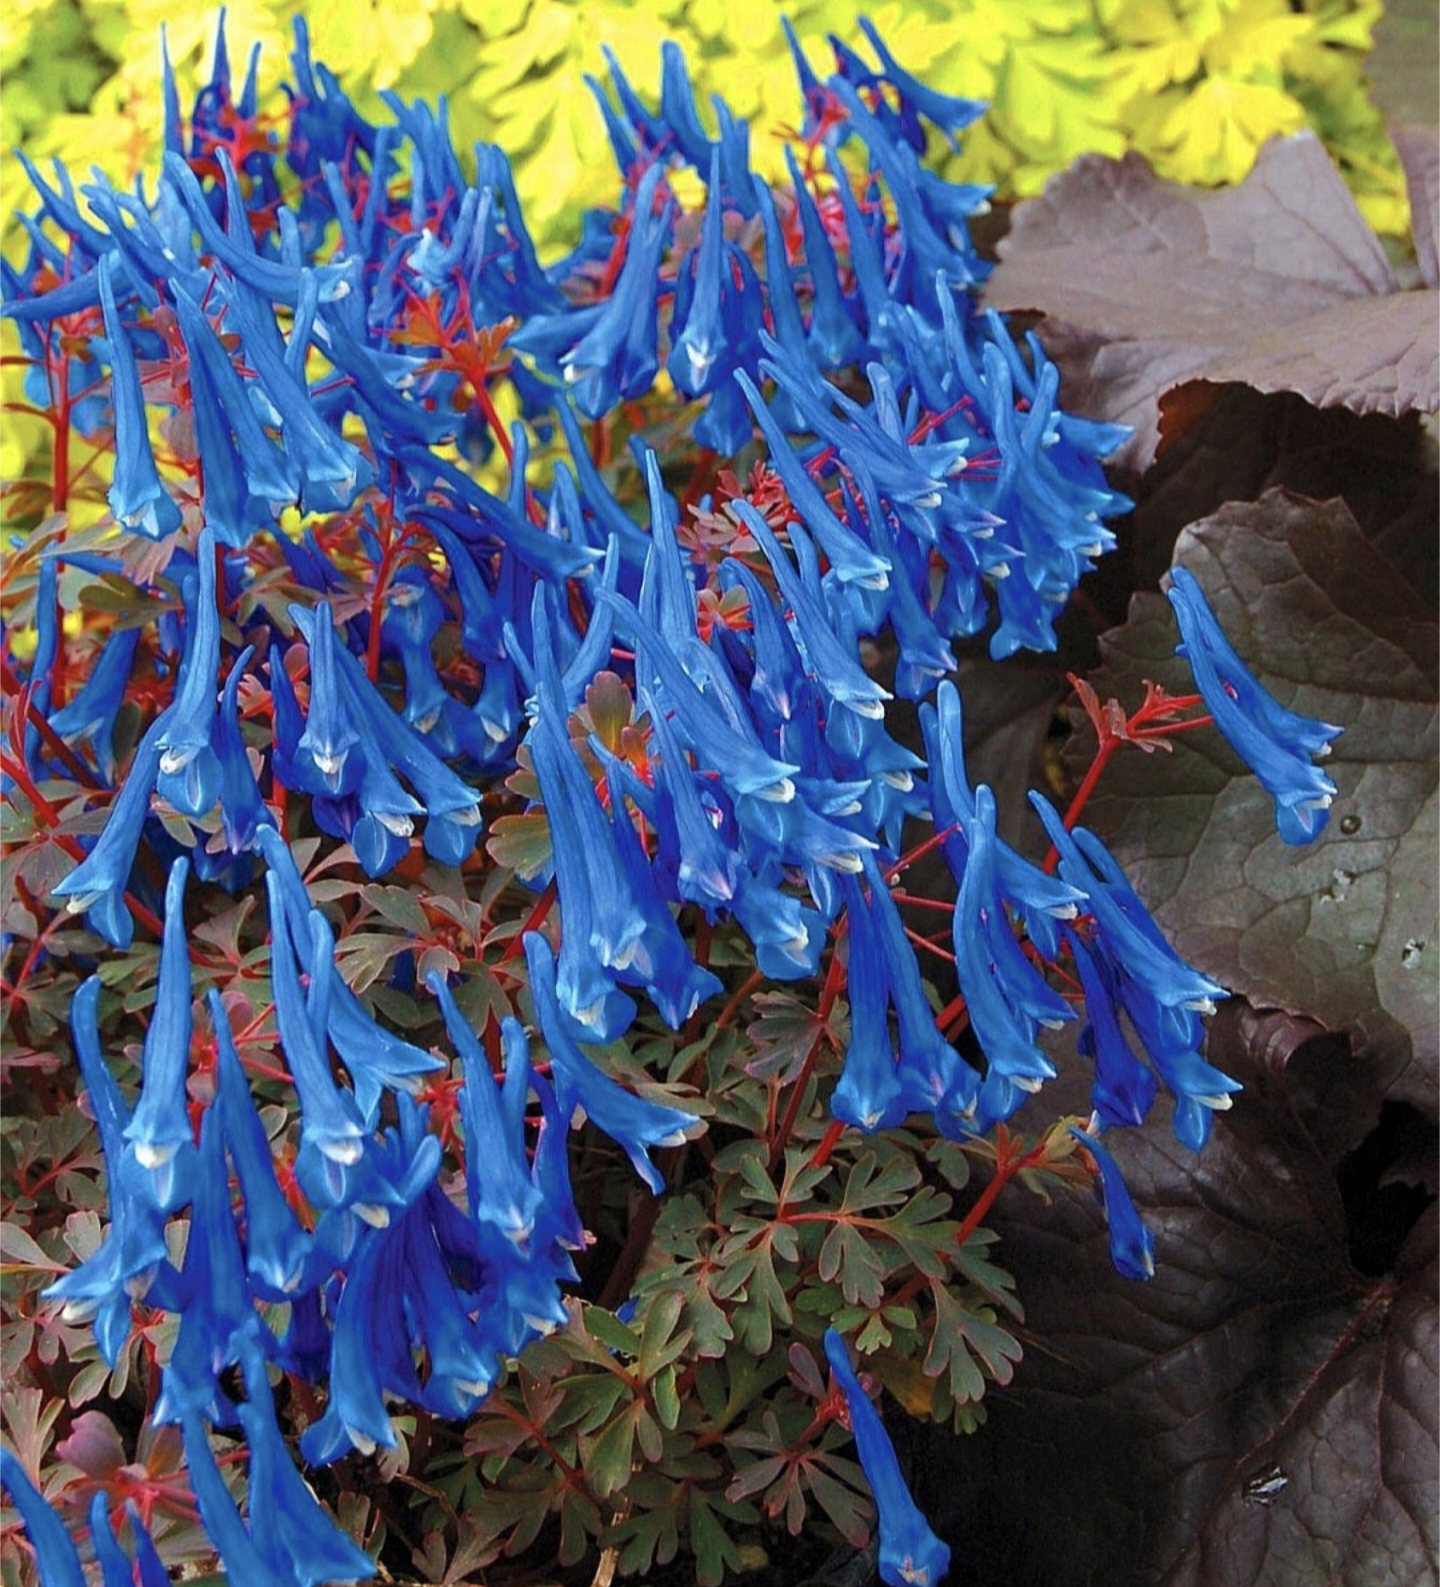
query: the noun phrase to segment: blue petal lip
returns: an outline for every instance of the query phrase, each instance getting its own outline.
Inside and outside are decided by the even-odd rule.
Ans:
[[[859,1459],[874,1496],[878,1513],[880,1575],[888,1587],[937,1587],[950,1569],[950,1549],[933,1531],[916,1504],[902,1475],[894,1448],[879,1415],[861,1385],[850,1361],[845,1341],[835,1328],[828,1328],[824,1337],[824,1349],[833,1373],[845,1397]]]

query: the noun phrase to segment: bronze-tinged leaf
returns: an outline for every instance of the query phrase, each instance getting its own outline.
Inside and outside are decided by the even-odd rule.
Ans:
[[[1050,1208],[1003,1198],[994,1215],[1041,1348],[1029,1351],[1009,1390],[989,1398],[985,1435],[944,1453],[941,1492],[963,1527],[975,1579],[1080,1587],[1100,1581],[1126,1587],[1436,1587],[1437,1379],[1434,1206],[1423,1214],[1384,1273],[1359,1272],[1350,1259],[1350,1208],[1319,1140],[1336,1133],[1323,1115],[1353,1106],[1356,1086],[1306,1074],[1316,1042],[1290,1042],[1288,1032],[1268,1058],[1231,1049],[1212,1054],[1247,1085],[1199,1158],[1176,1143],[1161,1121],[1109,1137],[1140,1210],[1156,1236],[1156,1275],[1148,1284],[1127,1283],[1110,1266],[1102,1211],[1084,1196],[1059,1197]]]
[[[1137,154],[1118,162],[1088,155],[1049,184],[1041,197],[1018,206],[985,297],[991,307],[1044,313],[1042,338],[1064,373],[1067,406],[1093,416],[1131,424],[1137,433],[1118,455],[1120,464],[1141,472],[1156,454],[1159,399],[1173,387],[1195,379],[1244,381],[1266,390],[1295,390],[1315,403],[1397,415],[1440,408],[1440,369],[1434,356],[1440,297],[1400,291],[1383,250],[1315,136],[1306,132],[1268,145],[1244,184],[1214,191],[1190,190],[1158,179]]]
[[[1412,226],[1421,277],[1427,287],[1440,287],[1440,134],[1433,125],[1429,129],[1406,127],[1392,130],[1391,135],[1405,174],[1412,215]]]

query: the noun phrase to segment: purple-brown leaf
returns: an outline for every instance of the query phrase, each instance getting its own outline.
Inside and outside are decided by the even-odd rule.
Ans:
[[[1315,136],[1304,133],[1269,144],[1244,184],[1215,191],[1191,190],[1160,180],[1134,153],[1119,162],[1088,155],[1048,185],[1043,196],[1018,207],[986,294],[992,308],[1043,312],[1045,343],[1064,373],[1067,404],[1090,415],[1133,425],[1137,432],[1117,460],[1138,471],[1149,465],[1159,440],[1158,407],[1164,393],[1190,380],[1244,381],[1265,390],[1294,390],[1315,403],[1393,414],[1440,408],[1440,362],[1435,353],[1440,296],[1400,292],[1381,246]]]
[[[1293,708],[1345,728],[1325,766],[1340,788],[1327,830],[1315,844],[1290,849],[1275,834],[1270,800],[1215,732],[1182,734],[1171,757],[1118,756],[1087,809],[1086,821],[1110,844],[1171,941],[1186,958],[1237,992],[1350,1032],[1360,1053],[1378,1063],[1386,1092],[1435,1114],[1437,1053],[1436,716],[1436,627],[1427,607],[1362,535],[1342,503],[1317,504],[1275,490],[1256,504],[1228,506],[1182,533],[1174,555],[1197,577],[1236,647],[1269,690]],[[1162,598],[1141,594],[1132,603],[1129,623],[1104,638],[1105,666],[1092,680],[1100,693],[1138,701],[1149,678],[1179,693],[1189,674],[1173,653],[1177,635]],[[1088,732],[1077,722],[1082,761]]]

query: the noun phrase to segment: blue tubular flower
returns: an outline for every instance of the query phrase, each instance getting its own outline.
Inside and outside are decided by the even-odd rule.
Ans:
[[[63,1521],[30,1479],[17,1456],[8,1449],[0,1446],[0,1481],[20,1514],[36,1557],[43,1587],[86,1587],[78,1553]]]
[[[1112,1260],[1117,1270],[1126,1278],[1141,1281],[1148,1280],[1154,1273],[1154,1239],[1139,1216],[1117,1163],[1096,1137],[1072,1125],[1068,1131],[1094,1159],[1100,1171]]]
[[[181,1415],[186,1468],[207,1537],[217,1550],[228,1581],[247,1583],[247,1587],[298,1587],[295,1572],[272,1569],[264,1560],[225,1485],[212,1451],[205,1423],[197,1412],[187,1411]]]
[[[245,1372],[248,1400],[237,1408],[249,1453],[248,1506],[252,1520],[250,1536],[263,1563],[279,1578],[289,1572],[302,1587],[316,1587],[336,1581],[350,1582],[372,1578],[376,1572],[372,1560],[337,1526],[293,1464],[276,1421],[273,1398],[260,1353],[251,1351],[246,1357]]]
[[[958,1128],[973,1112],[978,1076],[941,1034],[925,995],[913,947],[907,938],[899,911],[873,854],[866,853],[864,867],[880,954],[896,1014],[899,1039],[899,1071],[908,1110],[935,1112],[939,1125]]]
[[[255,1106],[233,1038],[230,1023],[219,994],[212,988],[206,996],[216,1038],[219,1091],[226,1140],[245,1204],[245,1255],[247,1272],[274,1300],[289,1298],[300,1285],[311,1244],[278,1184],[269,1140]]]
[[[911,1495],[903,1477],[895,1451],[882,1422],[851,1365],[844,1339],[835,1328],[828,1328],[824,1337],[824,1349],[835,1379],[844,1394],[859,1458],[875,1499],[878,1516],[880,1575],[888,1587],[936,1587],[947,1576],[951,1549],[933,1532]]]
[[[110,1523],[108,1495],[103,1489],[95,1494],[89,1510],[89,1524],[96,1560],[101,1568],[103,1587],[134,1587],[134,1575],[132,1563],[121,1548]]]
[[[539,932],[529,932],[524,943],[532,993],[541,1030],[548,1049],[560,1107],[566,1116],[572,1116],[577,1107],[625,1150],[638,1174],[656,1196],[664,1190],[664,1180],[647,1155],[652,1147],[682,1145],[688,1130],[698,1122],[695,1116],[681,1110],[646,1101],[627,1091],[588,1060],[566,1030],[556,994],[555,959],[548,943]]]
[[[446,1027],[460,1057],[464,1078],[460,1099],[465,1135],[468,1197],[471,1219],[491,1225],[514,1244],[523,1245],[533,1228],[541,1193],[532,1181],[526,1157],[523,1129],[530,1077],[529,1052],[523,1029],[514,1018],[504,1019],[501,1032],[505,1058],[503,1095],[475,1034],[458,1009],[439,971],[430,973],[426,983],[440,1002]]]
[[[639,693],[640,703],[650,719],[654,740],[661,753],[656,782],[668,798],[668,812],[673,825],[670,860],[678,895],[710,911],[730,904],[736,895],[742,861],[734,845],[723,840],[697,786],[695,775],[664,714],[648,692],[642,689]],[[662,852],[666,845],[666,823],[661,823]]]
[[[809,665],[809,671],[827,696],[866,719],[884,718],[884,702],[892,696],[866,673],[857,658],[846,650],[834,632],[827,615],[811,597],[762,515],[746,500],[737,497],[732,506],[768,560]],[[804,532],[791,524],[792,543]]]
[[[349,763],[350,752],[360,739],[341,693],[335,654],[339,646],[328,602],[318,604],[311,623],[305,631],[310,665],[310,694],[304,730],[297,743],[297,758],[304,756],[320,779],[320,787],[309,790],[339,795],[352,792],[358,787],[362,769],[358,756],[353,764]]]
[[[1137,1126],[1145,1120],[1159,1087],[1154,1073],[1134,1057],[1119,1022],[1114,995],[1101,969],[1075,933],[1067,930],[1064,937],[1070,948],[1085,996],[1087,1025],[1079,1037],[1079,1050],[1093,1059],[1096,1071],[1091,1094],[1094,1108],[1106,1124],[1122,1127]]]
[[[794,776],[801,768],[794,763],[777,760],[764,749],[752,725],[744,726],[704,693],[655,629],[624,601],[605,592],[601,597],[611,604],[644,651],[644,662],[651,675],[638,677],[640,685],[650,689],[658,679],[660,698],[675,714],[675,722],[707,768],[713,766],[736,795],[754,795],[771,803],[786,804],[795,798]],[[712,679],[718,676],[721,658],[695,641],[686,661],[705,669]]]
[[[649,539],[611,492],[593,461],[568,398],[561,396],[554,401],[554,411],[562,429],[583,502],[595,519],[600,531],[599,540],[618,539],[625,561],[637,565],[643,565],[649,549]]]
[[[374,1123],[383,1089],[406,1091],[419,1087],[419,1076],[445,1067],[439,1059],[381,1028],[337,973],[330,979],[327,1015],[329,1037],[354,1082],[357,1102],[368,1125]],[[309,931],[310,899],[288,844],[273,825],[260,827],[256,840],[279,889],[290,934],[304,940]]]
[[[116,306],[112,281],[113,261],[107,254],[96,267],[111,365],[116,457],[115,470],[107,499],[119,524],[157,541],[179,529],[183,513],[161,481],[156,468],[146,418],[144,395],[134,353]]]
[[[826,148],[826,162],[842,204],[849,246],[849,260],[865,315],[870,349],[878,351],[889,346],[895,334],[897,307],[891,296],[885,272],[882,243],[865,223],[846,171],[834,148]]]
[[[127,1515],[135,1541],[136,1549],[136,1563],[139,1575],[139,1587],[170,1587],[170,1576],[133,1501],[128,1501],[127,1506]]]
[[[865,352],[865,341],[854,322],[840,286],[837,262],[814,201],[795,160],[793,151],[787,144],[786,157],[802,227],[806,265],[813,291],[811,317],[806,341],[821,369],[836,370],[858,363]]]
[[[880,61],[883,76],[897,91],[903,105],[923,115],[941,130],[954,150],[958,151],[960,146],[956,135],[975,122],[988,108],[984,102],[942,93],[927,87],[899,65],[886,47],[869,18],[859,17],[858,24]],[[914,146],[923,155],[925,146],[923,135]]]
[[[246,1278],[239,1236],[231,1206],[221,1110],[212,1105],[202,1118],[196,1182],[184,1263],[179,1282],[180,1325],[173,1351],[163,1370],[161,1393],[153,1412],[157,1425],[177,1420],[186,1412],[197,1411],[215,1422],[232,1423],[235,1409],[219,1382],[220,1374],[270,1337],[260,1316]]]
[[[854,529],[840,522],[786,440],[782,430],[747,372],[737,369],[735,377],[767,442],[772,464],[786,488],[788,498],[802,522],[817,541],[841,583],[859,582],[864,587],[883,590],[889,582],[890,564],[861,539]],[[777,360],[784,352],[777,346],[773,355]]]
[[[423,734],[430,734],[441,719],[448,697],[433,660],[432,642],[444,622],[446,613],[426,575],[421,569],[402,569],[389,588],[383,626],[384,637],[398,648],[406,680],[406,701],[404,720]]]
[[[369,874],[378,875],[404,856],[416,814],[427,813],[426,850],[444,863],[458,864],[472,851],[481,829],[478,794],[435,756],[423,740],[382,698],[358,661],[336,638],[327,602],[310,611],[295,605],[288,609],[312,649],[311,715],[290,759],[302,776],[301,786],[325,799],[336,793],[354,793],[361,817],[354,825],[332,828],[350,837]],[[403,791],[392,768],[404,773],[419,800]],[[323,804],[316,806],[317,818],[325,819]]]
[[[796,295],[783,234],[770,185],[757,176],[753,184],[765,231],[766,302],[770,310],[772,334],[777,344],[791,360],[808,361],[810,357],[803,320]]]
[[[649,391],[658,368],[657,274],[663,249],[670,234],[673,205],[668,199],[658,218],[652,212],[664,167],[657,161],[642,177],[635,193],[625,259],[611,295],[593,326],[559,361],[566,381],[573,386],[576,405],[592,420],[610,411],[617,401],[634,399]]]
[[[163,157],[163,182],[179,198],[198,232],[205,251],[212,254],[245,284],[276,302],[294,308],[300,292],[300,271],[281,262],[260,256],[248,240],[237,244],[217,222],[199,182],[185,159],[168,150]],[[314,272],[321,302],[329,303],[350,295],[358,276],[358,261],[346,260],[340,263],[317,267]],[[219,161],[229,162],[222,145],[217,152]]]
[[[91,1316],[102,1355],[112,1369],[129,1334],[132,1298],[143,1296],[166,1255],[163,1216],[154,1199],[150,1176],[142,1171],[126,1151],[124,1133],[131,1115],[100,1050],[97,1016],[101,979],[93,975],[76,990],[71,1005],[72,1038],[100,1136],[108,1186],[110,1226],[99,1249],[85,1262],[50,1286],[42,1298],[64,1302],[66,1321],[75,1322]]]
[[[306,510],[342,510],[351,503],[359,487],[371,479],[371,467],[356,447],[322,419],[301,371],[291,370],[268,300],[235,284],[227,297],[227,326],[242,337],[246,360],[254,369],[266,400],[277,416],[287,456],[299,471],[300,488]]]
[[[231,667],[224,688],[214,730],[213,746],[220,772],[220,803],[226,844],[231,854],[237,855],[253,847],[256,832],[262,824],[273,824],[274,819],[262,798],[246,751],[239,724],[238,694],[240,681],[253,654],[253,647],[246,647]]]
[[[944,851],[957,881],[964,873],[966,846],[965,834],[975,821],[975,796],[966,773],[961,698],[953,682],[945,681],[938,689],[934,706],[922,705],[920,715],[930,769],[929,790],[936,829],[952,834],[945,840]],[[1058,950],[1058,936],[1047,930],[1055,921],[1073,919],[1088,899],[1084,890],[1042,872],[996,836],[994,853],[1001,891],[1006,900],[1024,911],[1030,933],[1049,958]]]
[[[1217,727],[1275,800],[1277,828],[1282,839],[1293,846],[1309,842],[1323,831],[1337,787],[1312,764],[1312,757],[1328,754],[1330,742],[1343,730],[1286,709],[1265,690],[1230,645],[1194,576],[1178,565],[1171,570],[1168,594],[1183,639],[1176,652],[1188,660],[1198,689]]]
[[[643,915],[644,929],[633,963],[633,970],[669,1027],[677,1031],[701,1003],[724,988],[714,973],[696,963],[666,903],[657,890],[654,870],[629,817],[623,788],[612,773],[608,782],[615,850],[632,895]]]
[[[532,1242],[532,1251],[546,1241],[566,1250],[583,1250],[590,1241],[574,1199],[571,1177],[568,1140],[570,1124],[561,1110],[552,1085],[544,1076],[531,1072],[530,1084],[541,1102],[542,1117],[531,1165],[533,1180],[541,1194],[538,1224],[543,1238]],[[560,1276],[572,1281],[578,1278],[572,1266]],[[559,1274],[562,1266],[557,1260],[555,1270]]]
[[[354,1448],[368,1454],[378,1446],[393,1447],[397,1437],[383,1398],[385,1389],[419,1400],[422,1393],[411,1355],[411,1338],[406,1319],[407,1232],[415,1205],[434,1183],[442,1155],[438,1138],[421,1130],[418,1136],[405,1125],[416,1120],[401,1107],[401,1135],[391,1130],[370,1156],[387,1189],[386,1206],[399,1209],[399,1217],[370,1221],[351,1250],[344,1287],[334,1317],[330,1365],[330,1403],[324,1418],[308,1427],[301,1440],[301,1454],[311,1463],[329,1463]]]
[[[266,878],[271,928],[271,985],[280,1037],[301,1103],[301,1142],[312,1145],[327,1162],[340,1168],[354,1166],[362,1156],[367,1130],[354,1096],[338,1087],[330,1070],[324,1023],[317,1030],[301,995],[294,947],[295,921],[286,912],[281,882],[270,871]],[[333,974],[333,960],[322,951],[323,943],[311,939],[312,926],[295,940],[310,948],[308,967],[313,984],[325,984]],[[310,920],[324,922],[316,911]]]
[[[672,40],[665,40],[661,47],[662,66],[661,79],[660,119],[670,134],[674,145],[689,163],[698,170],[704,170],[709,163],[712,147],[699,121],[683,49]]]
[[[224,544],[243,548],[255,530],[272,528],[276,517],[271,503],[292,503],[298,495],[298,478],[261,425],[242,381],[207,317],[182,288],[173,289],[179,323],[189,355],[188,366],[195,434],[205,485],[205,508],[207,521]]]
[[[1024,1090],[1033,1091],[1057,1072],[1036,1043],[1038,1026],[1057,1027],[1076,1016],[1024,957],[1012,933],[997,874],[994,797],[983,783],[975,792],[975,817],[966,834],[969,846],[954,916],[953,932],[957,958],[956,971],[973,1026],[992,1070]]]
[[[186,1085],[193,1023],[191,973],[188,940],[183,915],[185,885],[189,869],[188,859],[182,855],[174,861],[166,888],[164,926],[156,1000],[144,1045],[141,1095],[124,1134],[139,1165],[153,1175],[157,1204],[171,1210],[184,1179],[177,1174],[177,1154],[192,1145],[193,1135],[188,1113]]]
[[[50,726],[65,739],[89,738],[94,748],[98,766],[103,777],[112,783],[115,776],[113,735],[116,717],[124,700],[139,640],[139,629],[131,628],[114,633],[106,643],[83,686],[69,703],[50,716]]]
[[[156,790],[182,813],[197,818],[212,810],[220,791],[220,768],[213,748],[220,653],[220,616],[218,608],[214,534],[208,525],[199,534],[196,550],[196,581],[185,580],[186,648],[174,697],[159,744],[160,754]]]
[[[834,1117],[865,1132],[891,1128],[903,1122],[908,1112],[889,1034],[887,988],[883,975],[880,947],[870,908],[855,882],[846,879],[848,935],[847,986],[850,1009],[850,1040],[846,1050],[843,1070],[829,1104]]]
[[[552,710],[542,705],[542,714],[533,726],[527,742],[551,832],[554,875],[564,924],[559,983],[561,1002],[570,1018],[602,1040],[614,1039],[633,1017],[633,1006],[614,986],[614,975],[630,967],[640,947],[646,925],[639,902],[634,898],[614,844],[614,830],[602,810],[592,782]]]
[[[1224,988],[1184,963],[1166,941],[1112,856],[1095,835],[1080,827],[1068,832],[1051,804],[1034,791],[1029,797],[1059,854],[1061,878],[1084,891],[1100,932],[1126,975],[1144,988],[1163,1007],[1213,1013],[1214,1000],[1226,996]]]
[[[711,150],[706,207],[700,241],[681,267],[681,283],[689,287],[683,307],[677,292],[676,314],[671,326],[672,348],[666,368],[676,387],[687,396],[698,397],[714,389],[729,373],[722,305],[727,282],[721,268],[724,254],[723,215],[718,145]]]

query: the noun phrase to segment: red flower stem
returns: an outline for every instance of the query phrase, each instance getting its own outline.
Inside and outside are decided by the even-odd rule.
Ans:
[[[956,1248],[963,1248],[1008,1182],[1024,1169],[1034,1167],[1044,1159],[1046,1144],[1042,1141],[1028,1153],[1018,1157],[997,1157],[996,1175],[982,1192],[961,1222],[955,1238]]]
[[[18,682],[7,660],[0,660],[0,677],[3,681],[4,692],[21,700],[25,717],[37,730],[49,749],[77,781],[90,790],[99,791],[103,785],[58,734],[35,705],[29,694]]]
[[[843,917],[837,929],[829,967],[816,1014],[817,1027],[798,1076],[791,1086],[785,1109],[770,1144],[769,1165],[772,1169],[780,1160],[796,1121],[808,1083],[818,1058],[825,1037],[828,1018],[838,994],[846,979],[838,951],[839,942],[846,928]]]
[[[59,376],[59,388],[53,421],[54,433],[54,448],[52,460],[52,507],[55,512],[66,512],[68,505],[69,479],[70,419],[71,403],[69,388],[70,357],[68,352],[61,356]]]
[[[523,940],[526,934],[537,929],[542,925],[552,909],[557,897],[557,885],[553,877],[522,926],[507,945],[497,964],[497,969],[516,958],[523,951]]]
[[[717,1028],[724,1028],[732,1023],[742,1005],[758,990],[765,985],[767,979],[763,972],[755,971],[733,994],[723,1009],[716,1022]]]

